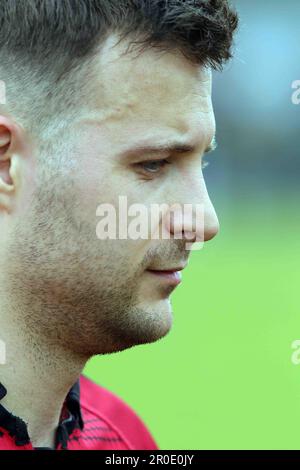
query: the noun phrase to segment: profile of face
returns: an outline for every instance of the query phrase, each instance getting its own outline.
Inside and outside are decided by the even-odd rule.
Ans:
[[[175,224],[168,226],[170,239],[111,239],[101,240],[96,236],[97,208],[100,204],[108,203],[118,208],[119,195],[126,196],[128,204],[141,203],[147,207],[153,204],[203,204],[205,209],[204,241],[211,240],[218,231],[218,220],[207,192],[202,169],[202,156],[215,135],[215,122],[211,98],[211,71],[189,62],[182,54],[171,52],[160,54],[150,49],[139,55],[123,54],[126,44],[117,42],[116,35],[111,35],[94,61],[92,80],[81,85],[87,89],[85,105],[78,110],[78,117],[57,131],[51,145],[13,153],[9,178],[5,164],[0,165],[1,180],[15,189],[1,198],[1,253],[3,277],[2,281],[7,303],[14,312],[23,328],[35,338],[42,338],[54,347],[61,346],[85,356],[115,352],[137,345],[157,341],[170,331],[172,324],[172,309],[170,298],[174,286],[148,270],[166,270],[186,265],[190,252],[185,249],[187,239],[174,239]],[[174,140],[193,145],[193,150],[185,153],[172,151],[167,154],[160,152],[137,151],[136,147],[154,146]],[[15,126],[9,135],[12,142],[17,139],[25,145],[26,137],[17,133]],[[46,164],[40,165],[42,157]]]

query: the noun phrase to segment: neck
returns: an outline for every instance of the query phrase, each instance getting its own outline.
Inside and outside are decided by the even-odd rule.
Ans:
[[[27,423],[29,436],[33,447],[41,446],[54,447],[55,432],[58,424],[63,403],[69,390],[78,379],[83,368],[88,358],[77,355],[68,350],[46,341],[44,337],[37,337],[23,326],[19,315],[17,316],[6,307],[0,306],[0,340],[4,341],[6,352],[6,360],[4,365],[0,365],[0,381],[7,390],[7,395],[1,400],[1,404],[14,415],[21,418]]]

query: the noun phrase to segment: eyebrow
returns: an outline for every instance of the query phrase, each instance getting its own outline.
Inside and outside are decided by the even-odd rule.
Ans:
[[[194,152],[197,150],[196,146],[187,143],[183,143],[179,141],[170,141],[170,142],[154,145],[137,145],[134,147],[123,152],[123,155],[126,156],[134,154],[141,154],[170,153],[176,153],[180,154]],[[204,151],[205,154],[209,153],[215,150],[217,147],[216,137],[214,136],[211,142],[208,146]]]
[[[209,153],[215,151],[218,146],[216,139],[216,136],[214,136],[211,142],[207,148],[205,149],[204,153]]]

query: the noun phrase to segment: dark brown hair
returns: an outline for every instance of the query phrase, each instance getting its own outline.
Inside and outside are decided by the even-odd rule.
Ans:
[[[85,60],[92,56],[107,36],[111,33],[117,32],[121,40],[125,38],[131,40],[130,44],[142,51],[149,46],[162,51],[173,49],[179,50],[192,62],[219,69],[230,58],[234,32],[237,28],[238,20],[236,12],[231,8],[227,0],[0,0],[0,68],[1,78],[9,87],[14,79],[17,85],[8,90],[16,111],[19,105],[16,100],[19,93],[25,90],[32,107],[47,98],[55,99],[53,89],[57,98],[63,90],[63,86],[71,72],[75,73],[84,67]],[[29,83],[36,90],[36,94],[41,93],[41,99],[30,90]],[[39,112],[35,112],[36,120],[40,121]],[[72,84],[76,81],[73,75]]]
[[[124,35],[138,34],[141,38],[141,45],[158,46],[168,46],[180,48],[191,60],[218,66],[230,58],[233,34],[238,22],[236,13],[230,8],[227,0],[0,0],[0,47],[18,51],[25,55],[38,56],[42,59],[46,57],[50,58],[62,54],[71,58],[85,56],[110,31],[117,31]]]

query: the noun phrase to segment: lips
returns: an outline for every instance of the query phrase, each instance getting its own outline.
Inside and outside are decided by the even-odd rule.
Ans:
[[[181,271],[187,266],[185,265],[181,265],[181,266],[170,268],[157,268],[159,269],[152,268],[148,268],[149,271],[151,271],[163,273],[169,273]]]
[[[166,281],[174,285],[178,285],[181,281],[181,275],[180,271],[184,268],[180,267],[182,268],[174,268],[166,270],[155,270],[149,269],[147,270],[150,274],[155,276],[161,280]]]
[[[148,271],[155,272],[161,274],[168,274],[181,271],[181,269],[177,268],[173,269],[163,270],[150,270]]]

